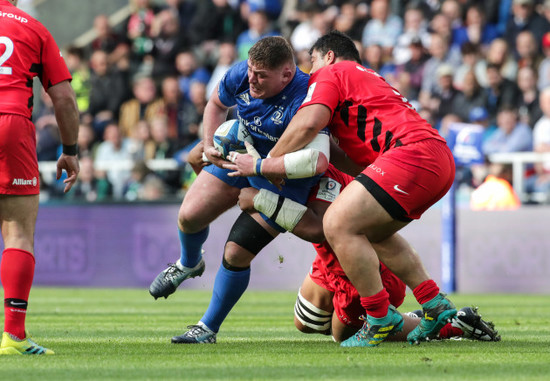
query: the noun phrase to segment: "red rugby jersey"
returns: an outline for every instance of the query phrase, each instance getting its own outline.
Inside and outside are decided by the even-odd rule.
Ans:
[[[331,164],[330,164],[327,170],[318,183],[311,191],[308,201],[322,201],[332,203],[346,185],[348,185],[354,178],[338,170]],[[345,273],[341,267],[329,243],[326,240],[318,244],[313,244],[317,253],[325,267],[333,273],[341,276],[345,276]]]
[[[380,154],[392,148],[420,141],[429,138],[434,138],[445,141],[431,125],[421,117],[401,94],[387,83],[379,74],[352,61],[344,61],[324,67],[313,73],[309,81],[309,88],[308,93],[301,107],[313,104],[322,104],[330,108],[332,115],[329,127],[335,139],[348,156],[358,164],[366,166],[373,162]]]
[[[6,0],[0,0],[0,113],[16,114],[31,118],[33,101],[33,77],[38,76],[45,89],[64,80],[71,80],[71,76],[59,49],[50,33],[42,24],[14,6]]]

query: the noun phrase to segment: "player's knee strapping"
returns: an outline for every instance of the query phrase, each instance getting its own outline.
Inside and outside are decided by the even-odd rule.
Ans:
[[[332,313],[323,310],[317,307],[303,297],[299,290],[294,310],[296,318],[304,325],[320,333],[324,333],[330,330],[331,325]]]
[[[237,244],[255,255],[259,253],[262,249],[275,238],[251,216],[244,211],[236,220],[230,232],[227,240]]]

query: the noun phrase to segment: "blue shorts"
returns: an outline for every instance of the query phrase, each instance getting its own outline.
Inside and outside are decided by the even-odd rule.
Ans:
[[[321,175],[309,178],[301,179],[285,180],[285,184],[280,190],[265,178],[261,176],[247,177],[229,177],[228,173],[233,172],[227,169],[220,168],[214,165],[208,165],[203,170],[215,176],[227,184],[240,189],[248,187],[253,187],[257,189],[266,189],[290,199],[303,205],[305,205],[312,187],[318,183]],[[260,212],[263,219],[272,227],[280,232],[286,232],[286,230]]]

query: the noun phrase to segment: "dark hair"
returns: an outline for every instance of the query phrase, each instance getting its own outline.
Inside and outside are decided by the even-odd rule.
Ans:
[[[248,53],[248,59],[256,65],[262,68],[269,69],[276,69],[287,63],[294,62],[294,53],[291,45],[284,37],[277,36],[268,37],[262,38],[251,47]]]
[[[334,52],[336,58],[340,58],[346,60],[351,60],[361,64],[360,55],[352,39],[344,33],[336,30],[333,30],[318,39],[314,44],[310,50],[310,55],[314,50],[320,52],[324,56],[330,51]]]

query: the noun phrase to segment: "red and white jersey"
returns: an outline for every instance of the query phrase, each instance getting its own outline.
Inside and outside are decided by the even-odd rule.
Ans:
[[[301,107],[314,104],[323,104],[331,110],[332,115],[329,127],[333,136],[339,145],[353,161],[360,165],[366,166],[370,164],[381,154],[392,148],[432,138],[445,141],[433,127],[419,115],[403,96],[386,82],[379,74],[352,61],[344,61],[324,67],[313,73],[309,81],[309,90]]]
[[[6,0],[0,0],[0,113],[21,115],[31,119],[33,100],[33,78],[38,75],[43,86],[46,90],[50,87],[65,80],[71,80],[71,76],[59,49],[50,33],[42,24],[14,6]]]

